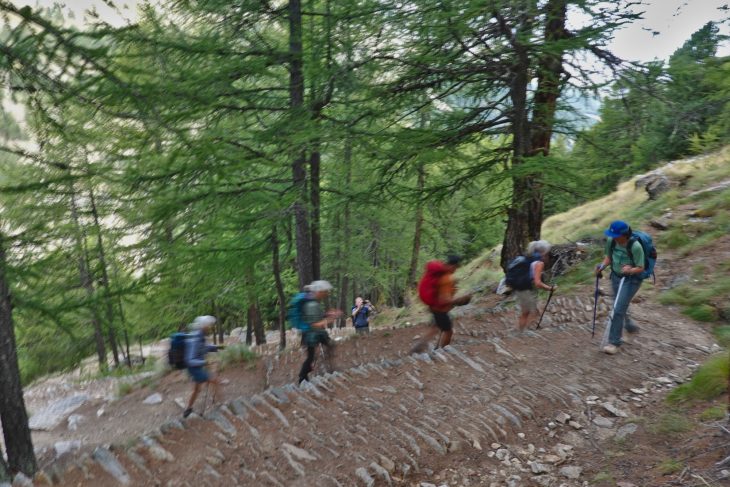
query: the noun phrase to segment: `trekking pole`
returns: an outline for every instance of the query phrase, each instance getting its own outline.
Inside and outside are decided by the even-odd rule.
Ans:
[[[553,294],[553,287],[551,287],[548,298],[542,313],[536,327],[536,329],[540,329],[540,326],[544,315],[548,307]]]
[[[607,345],[610,333],[611,326],[614,315],[616,305],[620,296],[623,284],[624,284],[625,276],[621,278],[614,302],[603,337],[601,343],[600,347],[602,348]]]
[[[594,295],[594,308],[593,312],[592,335],[592,339],[595,334],[595,327],[597,311],[597,303],[599,296],[600,292],[599,287],[599,282],[602,277],[602,273],[596,273],[596,281]]]

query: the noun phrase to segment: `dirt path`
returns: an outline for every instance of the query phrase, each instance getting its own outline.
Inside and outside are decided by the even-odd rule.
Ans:
[[[292,384],[302,357],[298,353],[266,358],[253,370],[238,368],[225,371],[227,404],[202,418],[179,421],[180,409],[171,399],[187,390],[187,382],[181,374],[167,375],[156,388],[166,398],[162,405],[149,407],[139,403],[149,391],[135,392],[109,407],[104,422],[110,449],[90,442],[81,448],[92,456],[75,455],[68,472],[62,460],[48,470],[60,485],[113,485],[115,481],[132,485],[420,485],[556,485],[581,485],[595,469],[589,453],[618,434],[630,439],[633,421],[646,406],[661,400],[667,390],[688,376],[714,345],[708,332],[671,309],[655,305],[649,289],[633,313],[643,330],[614,357],[599,353],[600,332],[590,338],[591,289],[583,289],[578,297],[555,296],[552,315],[544,329],[515,337],[512,311],[493,308],[493,296],[460,309],[453,348],[413,357],[404,354],[421,327],[376,332],[370,337],[349,340],[338,347],[337,373],[315,377],[311,386],[300,388]],[[131,415],[153,414],[159,429],[137,432]],[[605,317],[609,302],[603,298],[599,318]],[[651,485],[638,477],[634,485]]]

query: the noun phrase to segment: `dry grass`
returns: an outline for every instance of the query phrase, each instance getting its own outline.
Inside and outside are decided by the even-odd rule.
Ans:
[[[554,243],[563,243],[565,238],[575,240],[591,235],[602,235],[603,230],[614,220],[621,219],[632,221],[638,210],[642,209],[647,201],[647,195],[644,188],[635,188],[635,182],[639,175],[620,184],[616,191],[606,196],[546,219],[543,225],[542,237]],[[669,175],[677,177],[693,175],[688,184],[688,189],[698,189],[715,182],[723,181],[730,177],[730,146],[710,155],[675,161],[666,165],[662,169]]]

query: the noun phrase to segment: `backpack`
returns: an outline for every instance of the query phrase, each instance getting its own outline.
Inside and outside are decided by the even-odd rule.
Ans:
[[[505,274],[505,283],[514,290],[528,290],[533,288],[533,280],[530,276],[530,265],[537,260],[536,258],[519,255],[508,264]]]
[[[169,365],[176,369],[182,369],[186,368],[185,354],[186,348],[186,342],[190,335],[182,332],[177,332],[172,335],[170,339],[170,347],[168,351],[168,361]]]
[[[440,261],[435,260],[427,263],[425,267],[425,271],[418,284],[418,291],[419,297],[423,303],[430,307],[437,306],[438,302],[438,284],[439,280],[446,272],[446,264]]]
[[[654,273],[657,257],[657,251],[655,247],[651,236],[641,231],[634,231],[629,228],[631,235],[629,238],[627,245],[627,252],[633,266],[636,267],[636,263],[633,256],[631,249],[634,243],[638,241],[642,247],[644,254],[644,260],[643,264],[644,270],[638,277],[643,280],[653,275],[654,283],[656,279]],[[610,256],[612,254],[616,244],[615,239],[613,239],[610,248]]]
[[[310,328],[310,323],[305,323],[302,319],[302,307],[305,302],[311,300],[309,293],[301,292],[295,295],[288,304],[287,313],[287,320],[289,324],[289,328],[294,328],[302,332],[308,331]]]

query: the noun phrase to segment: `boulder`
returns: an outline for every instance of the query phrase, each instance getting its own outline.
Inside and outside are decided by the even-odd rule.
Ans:
[[[143,402],[143,404],[152,405],[162,404],[163,399],[162,395],[158,393],[154,393],[147,397]]]
[[[65,454],[74,450],[77,450],[81,448],[81,442],[77,440],[71,440],[67,441],[59,441],[54,444],[54,449],[56,458],[59,458]]]
[[[559,470],[559,474],[567,478],[576,480],[579,479],[582,473],[582,468],[575,466],[566,466]]]
[[[77,394],[79,395],[70,396],[52,403],[44,409],[34,414],[29,421],[29,426],[31,430],[52,430],[62,422],[67,416],[85,403],[90,397],[85,394]]]
[[[646,185],[645,189],[649,196],[649,200],[655,200],[662,194],[669,190],[671,186],[670,180],[666,176],[662,175],[656,178]]]

